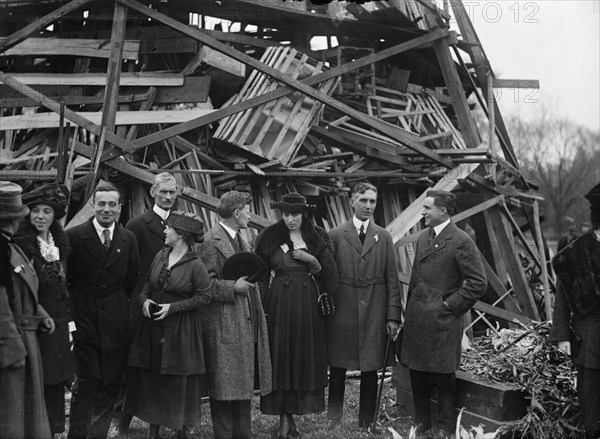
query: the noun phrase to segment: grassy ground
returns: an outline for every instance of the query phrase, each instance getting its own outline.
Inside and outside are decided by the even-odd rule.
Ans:
[[[392,426],[402,437],[407,438],[412,419],[403,416],[395,403],[396,391],[391,387],[389,382],[385,384],[381,400],[380,415],[379,436],[358,428],[358,421],[357,417],[358,409],[359,381],[355,379],[347,379],[344,409],[344,416],[341,426],[329,431],[325,413],[302,416],[296,418],[296,423],[301,434],[301,438],[308,439],[343,439],[376,438],[387,439],[393,437],[387,428]],[[253,400],[252,421],[253,438],[260,439],[275,439],[279,417],[263,415],[259,409],[259,400],[256,396]],[[202,408],[202,425],[192,427],[189,438],[194,439],[200,438],[207,439],[214,439],[210,415],[210,407],[207,402]],[[134,417],[129,433],[120,437],[124,439],[139,439],[147,437],[148,431],[148,425]],[[160,433],[160,438],[168,438],[175,437],[176,432],[162,427]],[[119,437],[112,428],[109,434],[113,437]],[[66,439],[66,433],[56,437],[62,439]]]

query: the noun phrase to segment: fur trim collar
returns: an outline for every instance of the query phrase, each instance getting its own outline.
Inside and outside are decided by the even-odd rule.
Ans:
[[[15,235],[14,240],[29,258],[38,257],[42,257],[36,240],[37,236],[37,232],[34,226],[29,222],[28,217],[22,221],[16,234]],[[53,234],[54,243],[59,250],[60,254],[60,260],[64,262],[70,251],[70,245],[66,234],[60,224],[54,221],[50,228],[50,232]]]

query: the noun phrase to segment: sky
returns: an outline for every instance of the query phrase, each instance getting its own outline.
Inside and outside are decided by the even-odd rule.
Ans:
[[[496,76],[505,79],[536,79],[540,81],[540,91],[500,89],[496,94],[502,114],[507,115],[514,113],[531,118],[545,106],[558,116],[566,118],[593,130],[600,131],[600,0],[473,1],[463,0],[465,6]]]

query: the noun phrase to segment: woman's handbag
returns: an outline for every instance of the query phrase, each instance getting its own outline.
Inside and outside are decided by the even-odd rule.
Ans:
[[[334,315],[336,310],[334,300],[327,292],[323,292],[319,294],[317,301],[318,313],[323,317],[329,317]]]

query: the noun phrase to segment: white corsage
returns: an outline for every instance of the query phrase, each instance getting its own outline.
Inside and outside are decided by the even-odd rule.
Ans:
[[[285,243],[284,243],[280,246],[282,250],[285,253],[289,252],[289,246]]]
[[[379,239],[379,238],[377,234],[375,236],[374,234],[374,239],[377,243]]]
[[[24,269],[24,264],[23,266],[22,264],[14,268],[14,272],[18,274]]]
[[[60,260],[60,253],[58,248],[54,244],[53,236],[49,232],[49,241],[47,244],[38,234],[37,240],[40,250],[41,255],[46,262],[52,262]]]

